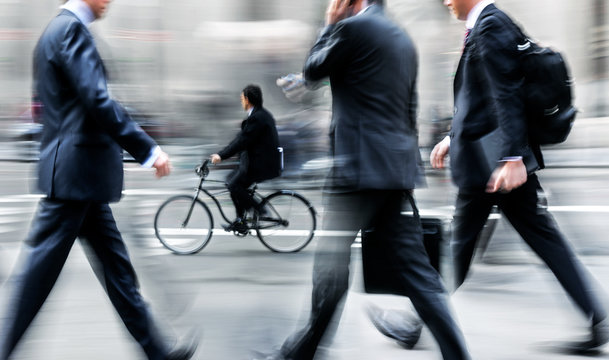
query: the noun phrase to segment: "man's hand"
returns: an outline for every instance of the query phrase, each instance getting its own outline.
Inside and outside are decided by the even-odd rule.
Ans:
[[[515,161],[506,161],[500,166],[495,169],[488,182],[486,192],[491,193],[499,191],[504,192],[508,192],[519,187],[527,181],[527,171],[522,159]]]
[[[170,161],[168,156],[165,152],[161,151],[159,155],[153,165],[152,165],[156,170],[155,174],[157,178],[160,178],[166,176],[170,174],[171,168]]]
[[[222,159],[221,158],[218,154],[213,154],[209,157],[213,165],[221,163]]]
[[[446,136],[442,141],[435,145],[430,155],[430,161],[432,168],[440,169],[444,168],[444,160],[447,155],[450,148],[450,137]]]
[[[335,24],[341,20],[346,18],[351,15],[351,7],[353,6],[349,5],[350,0],[331,0],[327,9],[326,14],[326,25],[330,25]]]

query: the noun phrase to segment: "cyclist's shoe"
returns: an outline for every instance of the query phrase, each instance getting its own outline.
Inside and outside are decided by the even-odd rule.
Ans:
[[[242,218],[238,217],[237,219],[230,224],[224,225],[223,226],[224,230],[228,232],[230,232],[247,233],[249,229],[248,228],[247,224],[245,222]]]

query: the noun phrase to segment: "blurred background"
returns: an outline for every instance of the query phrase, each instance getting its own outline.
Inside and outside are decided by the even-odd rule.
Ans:
[[[277,79],[299,71],[323,21],[327,1],[247,0],[113,0],[106,18],[91,26],[109,74],[111,90],[140,124],[172,156],[173,175],[158,182],[148,170],[126,161],[125,198],[112,207],[141,279],[143,292],[163,321],[181,330],[198,324],[204,328],[201,359],[243,359],[250,349],[267,350],[280,343],[306,314],[314,243],[297,254],[272,254],[253,237],[237,238],[218,229],[204,251],[190,256],[174,256],[155,239],[151,224],[158,206],[172,194],[190,193],[197,179],[192,170],[201,159],[221,149],[235,135],[244,116],[238,94],[248,82],[262,85],[266,107],[275,115],[286,160],[284,176],[261,185],[262,193],[278,188],[293,188],[306,195],[323,217],[320,189],[327,165],[327,130],[330,118],[331,95],[327,85],[315,90],[277,86]],[[609,287],[609,221],[609,0],[496,0],[497,5],[511,14],[530,36],[563,51],[576,82],[574,103],[581,110],[567,142],[543,149],[548,168],[540,173],[551,212],[605,293]],[[572,339],[585,324],[553,278],[500,215],[492,215],[487,238],[482,244],[471,278],[452,299],[474,359],[556,359],[559,355],[538,349],[536,340]],[[50,19],[58,12],[59,0],[0,0],[0,282],[6,278],[15,261],[39,197],[34,189],[39,125],[34,119],[39,107],[31,102],[31,59],[36,40]],[[57,286],[17,352],[15,359],[135,359],[141,355],[120,323],[93,276],[82,251],[73,251]],[[425,161],[430,148],[446,134],[452,113],[452,83],[462,44],[464,24],[454,19],[439,0],[387,0],[387,12],[410,33],[419,51],[419,119],[420,143]],[[353,256],[353,281],[341,327],[330,350],[330,359],[403,359],[405,350],[381,337],[367,320],[362,310],[367,301],[404,309],[408,304],[402,297],[362,296],[359,257]],[[444,219],[448,239],[455,194],[449,172],[427,169],[428,188],[416,191],[422,215]],[[422,344],[407,354],[412,360],[436,358],[435,342],[425,333]],[[226,170],[212,169],[212,178],[222,179]],[[227,195],[222,201],[225,211],[232,206]],[[443,253],[444,268],[449,269],[447,255]],[[220,228],[220,216],[215,212],[216,228]],[[2,288],[0,300],[8,293]]]
[[[239,105],[238,93],[248,82],[262,85],[267,107],[273,112],[286,137],[299,132],[310,137],[323,137],[329,115],[330,92],[321,89],[291,102],[275,83],[276,79],[287,74],[300,72],[305,57],[323,21],[326,4],[323,0],[300,1],[260,0],[193,1],[115,0],[106,18],[92,26],[101,53],[105,61],[114,95],[129,108],[145,130],[161,142],[200,145],[223,143],[231,138],[243,115]],[[575,103],[581,110],[580,117],[602,117],[608,114],[609,22],[607,0],[553,1],[499,0],[498,4],[520,22],[532,37],[563,51],[577,82]],[[422,146],[430,146],[446,128],[452,112],[452,80],[461,45],[464,24],[453,19],[440,0],[388,0],[388,12],[407,29],[416,42],[420,57],[420,141]],[[23,125],[31,120],[31,55],[39,35],[50,18],[55,15],[60,1],[0,0],[0,126],[5,137],[22,139],[38,125]]]

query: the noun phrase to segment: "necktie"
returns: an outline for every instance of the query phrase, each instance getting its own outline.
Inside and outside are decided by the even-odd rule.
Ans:
[[[463,43],[464,48],[468,40],[469,36],[471,32],[471,29],[466,29]]]
[[[471,29],[466,29],[464,39],[463,38],[462,52],[462,54],[464,50],[466,45],[469,38],[470,32],[471,34]]]

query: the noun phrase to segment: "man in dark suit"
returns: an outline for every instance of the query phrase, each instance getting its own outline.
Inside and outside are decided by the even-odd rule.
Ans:
[[[265,211],[260,206],[248,193],[248,187],[255,182],[259,182],[277,177],[281,174],[281,161],[279,149],[279,141],[274,119],[270,112],[263,108],[263,99],[260,87],[253,85],[247,85],[241,93],[241,102],[244,110],[248,112],[248,117],[241,123],[241,130],[228,146],[218,153],[211,155],[212,164],[218,164],[223,160],[240,153],[240,162],[239,167],[230,177],[227,183],[236,211],[236,220],[224,228],[228,231],[246,232],[247,228],[245,221],[246,210],[253,208],[258,212]]]
[[[454,81],[454,101],[455,107],[451,134],[435,146],[431,154],[431,163],[434,168],[443,168],[446,155],[450,152],[452,178],[458,188],[451,246],[455,270],[456,287],[460,286],[466,278],[475,251],[477,239],[493,206],[497,205],[507,219],[533,250],[548,266],[568,294],[590,322],[590,334],[587,339],[566,344],[566,351],[587,352],[597,350],[609,341],[609,330],[606,311],[595,295],[585,271],[545,206],[538,206],[542,189],[534,170],[544,167],[539,145],[529,141],[522,92],[523,77],[517,48],[524,42],[511,19],[489,0],[445,0],[444,2],[459,20],[466,21],[467,30],[464,47]]]
[[[387,260],[398,280],[399,290],[409,296],[437,341],[444,359],[469,359],[463,336],[449,309],[446,292],[436,271],[431,266],[423,245],[421,224],[411,192],[423,176],[418,146],[416,123],[417,94],[416,85],[418,62],[415,47],[408,35],[385,15],[382,1],[346,0],[331,0],[327,12],[327,23],[309,54],[304,67],[305,80],[312,82],[330,77],[333,100],[333,112],[330,132],[334,161],[324,194],[325,213],[322,229],[333,235],[320,238],[315,255],[313,275],[312,307],[307,326],[289,336],[278,353],[267,355],[266,359],[313,359],[323,337],[329,333],[330,320],[342,311],[341,301],[348,289],[351,246],[360,230],[373,228],[385,235],[380,241],[390,255]]]
[[[49,24],[41,36],[34,52],[34,90],[42,105],[43,130],[38,171],[38,185],[44,196],[39,205],[30,233],[25,242],[22,266],[14,276],[15,292],[10,303],[0,340],[0,360],[8,358],[44,302],[54,285],[77,236],[91,248],[99,269],[96,274],[125,325],[150,360],[191,359],[195,346],[170,350],[155,330],[151,316],[138,290],[136,275],[108,204],[120,200],[123,184],[122,148],[126,150],[140,163],[155,168],[157,178],[170,174],[169,158],[109,95],[104,67],[87,25],[102,16],[110,0],[71,0],[62,6],[62,10]]]

